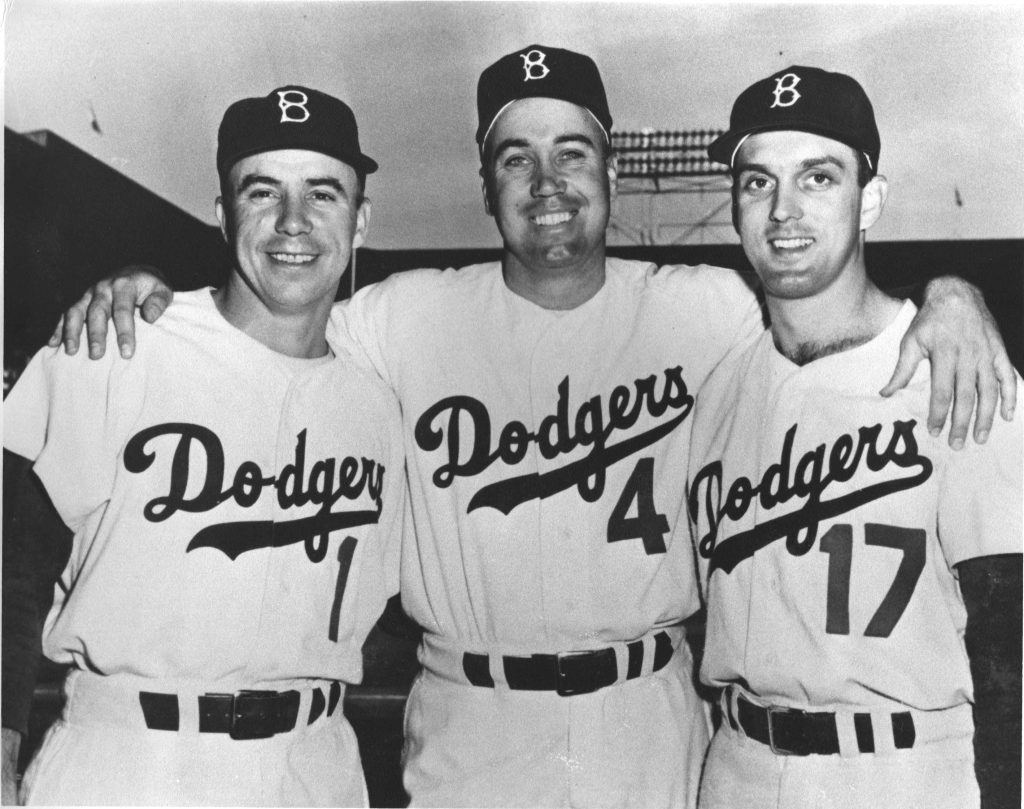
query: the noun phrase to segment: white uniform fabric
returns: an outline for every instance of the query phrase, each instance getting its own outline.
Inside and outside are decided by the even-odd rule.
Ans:
[[[731,346],[750,341],[763,327],[755,298],[732,271],[706,267],[665,267],[608,259],[605,286],[590,300],[572,311],[548,311],[509,291],[497,263],[444,271],[403,272],[358,293],[333,315],[367,352],[402,404],[415,531],[407,531],[401,580],[403,606],[427,630],[420,656],[425,668],[410,694],[406,718],[405,784],[415,806],[684,806],[692,801],[708,732],[680,631],[672,630],[677,652],[666,669],[583,696],[473,686],[441,675],[459,669],[462,652],[489,654],[493,673],[497,654],[522,655],[592,649],[648,636],[654,628],[673,627],[700,607],[693,558],[686,531],[683,495],[693,397]],[[438,647],[455,657],[454,662],[437,658]]]
[[[405,487],[400,419],[395,399],[369,368],[357,366],[346,343],[332,337],[333,357],[308,362],[279,355],[226,323],[206,289],[179,295],[154,327],[141,323],[136,358],[121,361],[113,344],[99,363],[52,348],[39,351],[5,402],[4,446],[32,461],[56,508],[75,534],[70,561],[61,576],[44,630],[44,653],[85,673],[68,681],[69,703],[26,777],[26,799],[48,803],[110,803],[359,805],[367,801],[354,738],[340,710],[307,726],[313,688],[329,694],[331,681],[358,683],[362,675],[361,644],[397,586]],[[295,731],[261,741],[232,741],[224,734],[198,734],[195,694],[233,692],[244,689],[299,690],[305,695]],[[148,730],[138,714],[138,690],[180,694],[181,731]],[[120,688],[137,714],[95,697]]]
[[[924,365],[907,388],[886,399],[878,396],[896,362],[901,339],[916,311],[907,301],[894,321],[872,342],[798,367],[780,354],[767,332],[754,346],[723,363],[701,393],[694,426],[688,499],[708,607],[707,640],[700,678],[709,685],[739,687],[758,704],[840,713],[840,742],[854,712],[871,712],[879,749],[876,754],[793,757],[778,756],[724,724],[713,742],[702,788],[701,806],[976,806],[970,719],[971,675],[963,638],[967,617],[953,566],[972,557],[1021,551],[1024,438],[1020,415],[1009,425],[997,419],[987,443],[952,452],[943,436],[931,437],[926,429],[930,380]],[[918,727],[918,740],[910,750],[895,750],[883,731],[890,713],[910,710]],[[884,791],[896,779],[913,799],[908,802]]]

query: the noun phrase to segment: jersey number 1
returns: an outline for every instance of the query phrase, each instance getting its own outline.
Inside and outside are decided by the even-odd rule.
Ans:
[[[329,632],[329,639],[334,642],[338,642],[338,636],[340,620],[340,612],[353,557],[358,540],[354,537],[348,536],[340,543],[338,551],[339,570],[336,582],[334,598],[330,615]]]

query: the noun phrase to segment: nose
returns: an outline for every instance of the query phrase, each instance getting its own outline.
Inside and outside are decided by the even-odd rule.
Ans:
[[[792,219],[800,219],[802,215],[802,210],[799,190],[790,184],[786,183],[779,183],[773,197],[770,218],[776,222],[782,222]]]
[[[311,232],[312,224],[307,212],[305,201],[300,197],[285,193],[281,199],[278,218],[276,224],[276,231],[291,236],[301,235]]]
[[[531,190],[533,196],[543,198],[557,195],[565,191],[565,180],[553,165],[547,162],[538,162],[532,181]]]

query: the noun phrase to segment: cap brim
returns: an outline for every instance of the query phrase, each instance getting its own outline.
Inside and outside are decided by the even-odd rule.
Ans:
[[[746,138],[752,135],[772,131],[801,131],[822,136],[843,143],[858,152],[863,151],[858,147],[848,142],[843,134],[822,126],[819,122],[788,121],[775,124],[767,124],[726,133],[710,144],[707,151],[713,161],[733,168],[733,158],[736,150]]]
[[[376,161],[363,154],[343,154],[328,151],[309,144],[297,143],[293,145],[283,144],[279,141],[275,141],[271,144],[265,145],[255,145],[222,158],[222,164],[218,166],[218,172],[223,173],[229,171],[234,164],[247,157],[265,152],[292,149],[318,152],[334,158],[350,166],[356,171],[368,175],[377,171],[379,167]]]

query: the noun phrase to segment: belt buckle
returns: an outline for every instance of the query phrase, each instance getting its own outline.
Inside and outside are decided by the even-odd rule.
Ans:
[[[597,690],[600,686],[596,681],[596,677],[584,685],[579,683],[579,672],[577,672],[577,687],[573,688],[569,683],[569,672],[563,669],[563,661],[567,661],[593,655],[593,650],[578,650],[574,651],[562,652],[555,655],[556,683],[556,692],[561,696],[570,696],[580,694],[591,693]]]
[[[276,730],[271,729],[271,724],[268,720],[269,713],[268,708],[276,708],[276,700],[279,692],[266,690],[244,690],[232,695],[230,737],[235,740],[250,740],[270,738],[276,734]]]
[[[774,737],[774,724],[773,719],[776,714],[788,714],[794,712],[793,709],[768,705],[765,709],[767,713],[768,739],[770,748],[775,755],[797,755],[794,751],[788,750],[777,746]]]

